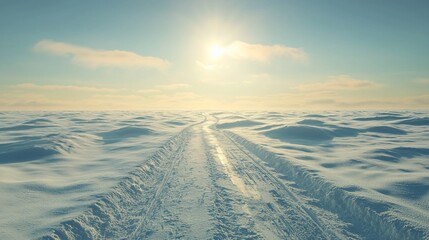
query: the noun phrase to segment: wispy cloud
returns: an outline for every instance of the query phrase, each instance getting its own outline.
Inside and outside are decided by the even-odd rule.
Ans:
[[[148,94],[157,94],[161,92],[161,90],[157,89],[141,89],[137,91],[137,93]]]
[[[313,106],[322,107],[326,109],[372,109],[391,108],[397,104],[393,101],[389,99],[384,100],[382,99],[371,99],[367,100],[349,99],[340,99],[342,98],[334,99],[329,99],[312,100],[305,102],[306,106]]]
[[[307,54],[302,50],[298,48],[291,47],[280,45],[272,45],[252,44],[241,41],[235,41],[222,48],[223,54],[233,58],[242,59],[247,59],[255,61],[263,62],[267,62],[276,57],[282,57],[280,56],[288,57],[294,60],[301,61],[305,61],[307,58]]]
[[[324,91],[347,90],[352,90],[367,89],[379,87],[380,85],[372,81],[355,79],[348,75],[339,75],[330,77],[330,80],[323,82],[310,83],[306,84],[299,85],[293,88],[302,91]]]
[[[410,97],[408,97],[404,100],[417,104],[418,105],[424,106],[424,107],[426,110],[428,105],[429,107],[429,94],[425,94],[423,95],[414,96]]]
[[[421,79],[416,79],[415,82],[421,84],[426,84],[424,85],[429,84],[429,78],[419,78]]]
[[[106,67],[125,68],[148,68],[163,69],[170,65],[168,61],[160,58],[149,56],[142,56],[133,52],[118,50],[98,50],[66,43],[49,40],[41,40],[34,46],[34,50],[38,52],[43,52],[60,56],[71,56],[73,63],[92,68]]]
[[[12,87],[25,89],[44,90],[66,90],[71,91],[90,92],[114,92],[118,91],[117,89],[107,88],[102,88],[85,86],[69,85],[38,85],[31,83],[25,83],[21,84],[17,84]]]
[[[357,97],[353,98],[347,97],[343,97],[330,94],[322,94],[311,92],[282,93],[257,96],[236,96],[232,98],[214,98],[189,91],[151,95],[141,95],[128,92],[108,93],[103,93],[91,94],[80,98],[64,99],[51,92],[39,92],[9,91],[7,92],[0,92],[0,110],[112,110],[219,110],[300,110],[345,110],[358,109],[362,110],[377,109],[427,109],[429,102],[429,95],[424,95],[409,97],[393,97],[389,98],[381,97],[369,97],[365,99]]]
[[[169,91],[181,91],[190,87],[190,85],[185,83],[171,83],[173,84],[169,84],[157,85],[151,88],[138,90],[137,92],[140,93],[152,95],[158,95],[164,92]]]
[[[156,88],[164,90],[174,90],[187,88],[191,85],[183,83],[175,83],[173,84],[169,84],[159,85],[155,86]]]
[[[245,96],[237,97],[236,101],[230,104],[232,107],[239,106],[237,109],[242,109],[247,106],[249,110],[253,109],[264,110],[270,109],[277,110],[284,110],[288,109],[293,110],[355,110],[360,110],[401,109],[420,109],[425,107],[429,101],[428,96],[421,96],[417,99],[399,98],[376,98],[370,97],[366,99],[358,98],[341,97],[330,94],[324,94],[320,95],[315,93],[309,96],[307,92],[297,92],[295,93],[284,93],[261,96]]]
[[[203,69],[208,71],[212,71],[216,69],[217,67],[217,65],[215,64],[207,64],[200,61],[196,61],[197,66],[202,68]]]

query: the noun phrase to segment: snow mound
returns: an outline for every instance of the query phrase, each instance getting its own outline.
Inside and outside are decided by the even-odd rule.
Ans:
[[[366,129],[366,131],[371,132],[381,133],[388,134],[404,135],[408,133],[407,132],[403,130],[400,129],[387,126],[374,126],[376,127],[371,127]]]
[[[234,128],[239,127],[250,127],[258,125],[259,125],[263,124],[260,122],[248,120],[241,120],[237,121],[228,122],[217,124],[217,128],[222,129]]]
[[[429,156],[429,149],[427,148],[402,147],[396,147],[398,148],[386,149],[378,149],[371,152],[375,154],[377,154],[372,158],[376,159],[389,162],[399,162],[403,158],[412,158],[420,156]]]
[[[0,128],[0,131],[21,131],[34,129],[38,128],[42,128],[51,127],[48,125],[41,125],[25,124],[16,125],[16,126]]]
[[[324,118],[328,117],[328,116],[317,114],[308,114],[303,117],[314,118]]]
[[[133,118],[135,120],[146,120],[152,118],[149,116],[141,116]]]
[[[226,116],[221,118],[224,119],[232,119],[236,120],[241,119],[245,119],[247,118],[240,116],[235,115],[231,116]]]
[[[186,125],[186,123],[181,121],[167,121],[164,123],[171,125],[182,126]]]
[[[355,118],[352,120],[359,121],[388,121],[399,120],[408,118],[409,117],[401,116],[389,115],[385,115],[383,116],[367,117]]]
[[[7,164],[24,162],[38,160],[43,159],[52,155],[59,153],[57,150],[35,145],[30,145],[17,148],[17,144],[2,144],[0,152],[0,164]]]
[[[116,129],[111,131],[105,132],[99,134],[104,140],[108,141],[112,141],[114,142],[119,141],[122,139],[139,137],[143,135],[152,135],[156,134],[156,132],[149,128],[142,127],[129,126]]]
[[[24,124],[45,124],[52,123],[52,121],[48,119],[44,118],[38,118],[36,119],[30,120],[25,122]]]
[[[386,195],[393,196],[405,199],[420,199],[427,195],[429,192],[429,179],[427,176],[426,178],[420,181],[399,181],[392,184],[386,187],[376,190],[379,192]]]
[[[348,127],[338,127],[340,126],[336,127],[335,128],[333,131],[335,136],[338,137],[356,137],[361,131],[357,129]]]
[[[305,119],[298,122],[296,123],[303,125],[307,125],[317,127],[325,127],[332,131],[334,137],[354,137],[358,135],[361,131],[357,129],[348,127],[344,127],[330,124],[326,124],[325,122],[319,120],[311,119]]]
[[[24,139],[24,141],[2,144],[0,144],[0,164],[24,162],[38,160],[45,160],[56,154],[62,155],[80,151],[85,147],[89,146],[99,139],[95,136],[90,134],[77,134],[69,136],[70,135],[56,134],[49,134],[39,139],[34,138]]]
[[[288,142],[297,143],[314,143],[332,140],[335,136],[334,132],[327,129],[309,126],[287,126],[278,128],[264,132],[266,136]]]
[[[422,118],[415,118],[404,120],[397,123],[399,124],[404,124],[418,126],[429,126],[429,117],[424,117]]]
[[[267,116],[267,118],[283,118],[286,116],[284,115],[279,113],[271,112],[273,113],[269,113],[265,116]]]
[[[91,134],[78,133],[80,134],[69,135],[59,134],[54,134],[48,135],[49,139],[49,142],[54,145],[53,146],[54,149],[62,154],[68,154],[78,152],[82,150],[83,148],[90,147],[94,146],[99,140],[99,137]]]
[[[283,126],[283,124],[268,124],[270,125],[266,125],[261,127],[255,128],[255,130],[260,131],[267,130],[278,127]]]
[[[325,124],[323,121],[311,119],[306,119],[302,120],[296,123],[300,124],[305,125],[321,126]]]

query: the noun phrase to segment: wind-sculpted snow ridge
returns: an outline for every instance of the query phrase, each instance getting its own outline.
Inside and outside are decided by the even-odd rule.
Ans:
[[[428,113],[398,112],[392,113],[356,112],[290,113],[270,112],[221,112],[202,116],[197,113],[102,113],[1,113],[0,146],[0,201],[1,205],[0,234],[2,239],[256,239],[429,239],[429,180],[428,145],[429,130],[424,123]],[[405,119],[373,119],[369,118],[392,116]]]
[[[40,161],[47,160],[47,158],[56,155],[63,155],[78,151],[86,146],[90,146],[94,144],[94,142],[98,140],[95,135],[79,133],[74,135],[68,136],[61,134],[49,134],[39,139],[33,139],[17,142],[0,144],[0,164],[21,163],[31,161]],[[58,161],[58,159],[51,159],[48,161]]]
[[[30,144],[22,143],[8,143],[4,144],[0,144],[0,148],[8,150],[0,152],[0,164],[19,163],[30,161],[43,159],[47,157],[59,153],[54,149]]]
[[[299,143],[304,143],[308,144],[315,143],[332,140],[334,137],[334,133],[328,129],[309,126],[287,126],[278,128],[265,132],[264,134],[272,138],[280,139],[280,140]]]
[[[370,132],[381,133],[388,134],[399,135],[403,135],[407,134],[407,132],[403,130],[397,128],[386,126],[374,126],[376,127],[371,127],[366,129],[366,131]]]
[[[383,116],[367,117],[355,118],[352,120],[359,121],[388,121],[399,120],[409,118],[405,116],[389,115],[384,114]]]
[[[218,124],[217,127],[221,129],[225,129],[239,127],[251,127],[263,124],[261,123],[256,121],[246,120],[239,120],[237,121],[231,121]]]
[[[113,130],[101,133],[98,135],[102,136],[106,143],[113,143],[121,141],[124,139],[129,138],[133,138],[138,137],[144,135],[155,135],[156,133],[155,131],[149,128],[133,126],[129,126],[125,127],[122,127],[118,129]]]
[[[401,159],[412,158],[420,156],[424,156],[425,157],[429,156],[429,149],[425,148],[402,147],[396,147],[398,148],[388,149],[381,149],[373,150],[371,153],[373,158],[376,159],[384,161],[392,162],[396,162],[397,163],[401,161]]]
[[[179,238],[208,239],[357,239],[358,235],[346,230],[348,223],[341,220],[329,211],[320,208],[315,198],[301,189],[294,187],[295,183],[283,180],[262,164],[262,160],[216,128],[214,119],[210,117],[207,121],[187,128],[173,138],[156,153],[127,177],[116,187],[93,204],[80,216],[64,222],[50,234],[41,239],[175,239]]]
[[[182,126],[187,124],[187,123],[180,121],[167,121],[165,122],[166,124],[175,125]]]
[[[414,118],[405,120],[398,122],[398,124],[402,124],[418,126],[429,126],[429,117],[423,117],[421,118]]]
[[[167,181],[175,164],[177,163],[185,144],[189,129],[187,128],[179,134],[171,139],[158,151],[116,186],[111,192],[106,194],[93,204],[81,215],[73,219],[64,222],[48,236],[42,237],[42,239],[135,239],[151,232],[145,232],[142,228],[146,221],[150,220],[152,212],[156,206],[160,192]]]
[[[301,123],[303,125],[291,126],[285,126],[276,128],[263,132],[263,134],[271,138],[278,139],[282,141],[298,144],[307,145],[314,145],[327,142],[332,140],[337,137],[350,137],[357,136],[361,131],[353,128],[345,127],[334,127],[327,125],[324,127],[317,127],[304,124],[305,123],[310,123],[307,121],[303,122],[302,120]],[[318,122],[310,122],[313,124],[323,124]]]
[[[26,124],[20,124],[15,126],[9,127],[0,128],[0,132],[7,131],[18,131],[29,130],[37,128],[43,128],[52,127],[49,125],[44,125]]]
[[[282,178],[294,182],[300,188],[304,190],[312,197],[319,200],[313,204],[334,213],[338,215],[341,220],[350,224],[347,230],[358,235],[362,239],[429,239],[429,229],[427,223],[416,221],[412,218],[408,218],[401,216],[397,216],[394,211],[394,206],[382,200],[376,200],[353,194],[353,188],[342,188],[337,186],[333,183],[293,162],[268,150],[261,146],[249,141],[235,133],[227,131],[227,135],[246,149],[257,156],[262,160],[270,167],[280,174]],[[428,186],[418,183],[414,183],[414,187],[419,191]],[[403,188],[407,186],[402,185]]]
[[[0,239],[26,239],[39,238],[55,225],[78,216],[101,196],[118,184],[121,179],[151,156],[169,139],[189,125],[201,120],[201,114],[178,112],[173,113],[137,112],[5,112],[0,114]],[[186,124],[166,124],[167,121]]]

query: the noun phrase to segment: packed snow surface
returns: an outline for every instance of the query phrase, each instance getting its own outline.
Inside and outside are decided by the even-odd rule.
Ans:
[[[125,112],[71,112],[65,113],[55,112],[23,113],[15,112],[5,112],[0,114],[0,239],[30,239],[42,236],[59,223],[78,216],[92,203],[108,192],[131,171],[152,155],[171,137],[177,134],[186,126],[202,119],[197,113],[147,113]]]
[[[429,239],[429,118],[427,112],[215,112],[206,113],[184,112],[2,112],[0,118],[0,239],[276,239]]]

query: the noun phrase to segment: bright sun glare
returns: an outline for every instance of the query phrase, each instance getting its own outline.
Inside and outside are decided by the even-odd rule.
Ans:
[[[221,47],[218,45],[212,45],[210,48],[210,56],[213,58],[217,59],[219,58],[224,54],[225,50]]]

